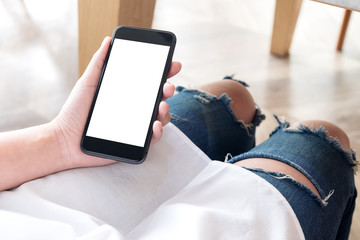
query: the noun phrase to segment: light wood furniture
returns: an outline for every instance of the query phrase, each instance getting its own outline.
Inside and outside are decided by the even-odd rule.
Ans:
[[[302,0],[276,0],[275,12],[271,46],[271,53],[275,55],[283,57],[288,55],[297,21],[302,3]],[[360,10],[360,6],[355,3],[349,1],[327,0],[319,0],[318,2],[326,3],[332,5],[345,8],[345,13],[342,25],[340,32],[336,49],[341,52],[346,32],[352,10],[358,11]]]
[[[276,3],[275,10],[274,21],[271,46],[271,53],[280,56],[286,56],[290,48],[296,24],[300,10],[302,2],[302,0],[277,0]]]
[[[78,5],[79,53],[79,64],[79,76],[83,73],[92,56],[99,46],[102,40],[106,36],[110,36],[117,25],[130,25],[151,28],[156,0],[109,0],[105,1],[95,0],[78,0]],[[275,55],[283,57],[288,55],[300,10],[303,0],[276,0],[275,12],[272,37],[271,42],[271,53]],[[336,49],[341,52],[344,41],[348,25],[352,10],[360,11],[360,6],[350,1],[341,1],[341,3],[337,0],[317,0],[317,1],[345,8],[345,13],[337,44]]]
[[[156,0],[108,0],[104,1],[98,0],[78,0],[78,22],[79,40],[78,44],[79,48],[79,64],[78,62],[79,70],[79,75],[82,75],[92,56],[100,45],[105,36],[111,36],[115,28],[119,25],[128,25],[151,28]]]
[[[351,14],[352,11],[348,9],[346,9],[345,12],[341,28],[338,40],[336,49],[339,51],[343,50],[342,49],[345,37],[345,36],[347,29]]]

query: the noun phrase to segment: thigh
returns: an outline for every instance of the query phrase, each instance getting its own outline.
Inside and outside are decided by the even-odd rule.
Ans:
[[[306,239],[347,239],[349,232],[353,212],[355,205],[356,191],[354,183],[354,177],[355,157],[353,151],[344,151],[336,139],[329,137],[324,129],[318,129],[312,130],[303,126],[297,129],[288,129],[289,123],[285,123],[279,122],[279,126],[272,134],[268,140],[246,153],[237,156],[229,161],[233,163],[254,158],[265,158],[279,161],[288,165],[300,172],[309,180],[319,193],[319,197],[310,188],[290,176],[279,171],[271,171],[265,170],[260,166],[257,168],[253,167],[246,168],[266,180],[279,190],[288,201],[292,207],[303,229]]]
[[[193,89],[191,90],[181,87],[177,87],[177,94],[166,101],[170,106],[171,122],[176,126],[206,154],[212,159],[223,161],[228,154],[235,156],[249,150],[255,146],[255,129],[265,117],[257,108],[253,119],[250,123],[246,123],[242,120],[236,117],[230,105],[232,101],[228,94],[225,93],[220,96],[216,96],[206,92]]]

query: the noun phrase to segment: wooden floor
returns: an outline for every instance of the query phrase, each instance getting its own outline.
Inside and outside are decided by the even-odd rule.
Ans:
[[[157,0],[154,27],[173,31],[179,37],[174,59],[183,62],[183,71],[171,81],[178,85],[193,86],[206,82],[217,80],[230,73],[247,82],[257,103],[268,112],[285,116],[289,119],[323,119],[336,123],[346,131],[356,152],[360,152],[360,41],[360,13],[354,13],[350,22],[343,53],[335,52],[336,40],[343,14],[342,9],[310,1],[304,1],[289,58],[282,59],[270,55],[269,50],[274,6],[275,0],[195,0]],[[0,131],[21,128],[49,121],[57,114],[68,95],[77,78],[77,2],[70,0],[39,0],[27,1],[1,0],[0,8]],[[358,199],[350,240],[360,239],[360,203]],[[357,174],[357,186],[360,186],[360,176]]]

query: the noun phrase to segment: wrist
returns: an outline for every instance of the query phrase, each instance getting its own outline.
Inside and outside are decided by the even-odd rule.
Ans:
[[[75,168],[77,166],[74,166],[71,156],[71,152],[67,141],[66,135],[62,129],[62,128],[56,119],[46,124],[45,124],[47,129],[48,135],[48,139],[51,143],[53,151],[54,151],[52,156],[54,161],[54,164],[56,164],[59,171]]]
[[[44,124],[39,126],[3,133],[0,136],[0,174],[1,178],[0,185],[0,190],[12,188],[31,180],[70,168],[65,161],[62,161],[63,155],[62,157],[61,149],[58,138],[56,135],[52,124]]]

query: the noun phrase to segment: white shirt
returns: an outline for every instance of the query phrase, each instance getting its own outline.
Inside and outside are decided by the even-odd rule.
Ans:
[[[53,174],[27,183],[11,191],[0,192],[0,239],[80,239],[84,240],[125,239],[280,239],[304,239],[300,225],[288,202],[272,185],[256,175],[240,167],[211,160],[174,126],[170,124],[165,128],[162,140],[150,149],[149,156],[143,164],[135,165],[120,163],[102,167],[76,169]]]

